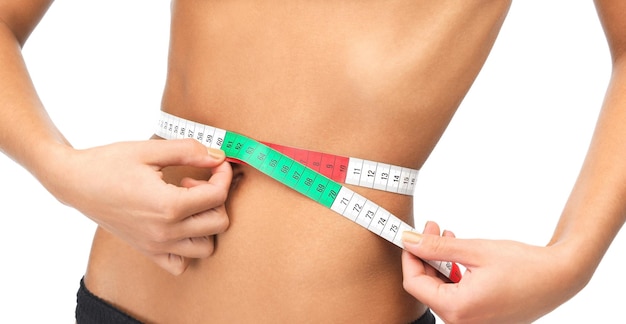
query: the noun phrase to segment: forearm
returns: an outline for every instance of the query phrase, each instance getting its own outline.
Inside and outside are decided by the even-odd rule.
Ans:
[[[30,78],[21,53],[21,41],[4,21],[0,20],[0,70],[2,74],[0,81],[0,150],[36,175],[44,172],[43,168],[52,157],[52,152],[61,148],[66,148],[70,145],[60,132],[54,125],[44,108],[38,96]]]
[[[626,102],[626,60],[623,58],[614,62],[612,77],[586,158],[578,178],[565,207],[550,244],[555,245],[565,244],[571,252],[571,256],[579,271],[584,271],[583,277],[590,278],[612,241],[626,220],[626,169],[624,162],[626,158]]]

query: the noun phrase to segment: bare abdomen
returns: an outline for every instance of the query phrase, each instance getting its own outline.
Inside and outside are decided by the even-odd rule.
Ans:
[[[317,322],[347,322],[381,320],[373,322],[408,322],[417,318],[425,308],[403,290],[399,248],[318,204],[248,167],[235,167],[236,185],[231,191],[227,205],[231,223],[227,232],[217,236],[216,252],[210,258],[196,261],[179,278],[169,275],[114,238],[102,235],[95,242],[91,263],[99,267],[90,267],[87,284],[96,294],[125,307],[128,312],[142,319],[182,323],[196,323],[201,319],[216,323],[249,321],[274,323],[278,321]],[[379,203],[406,220],[410,214],[411,199],[393,194],[374,192],[368,189],[364,194],[377,196]]]

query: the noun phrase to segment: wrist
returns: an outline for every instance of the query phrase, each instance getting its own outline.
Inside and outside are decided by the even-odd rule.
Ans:
[[[582,236],[572,236],[570,237],[563,237],[557,240],[553,239],[547,247],[553,254],[553,260],[558,260],[557,264],[549,265],[552,267],[557,267],[559,271],[559,280],[564,284],[563,289],[569,290],[569,295],[573,295],[582,290],[592,277],[599,263],[600,257],[598,255],[597,249],[591,241]]]
[[[62,202],[65,203],[63,197],[63,188],[70,186],[70,176],[74,168],[75,160],[76,150],[68,144],[59,142],[52,142],[41,144],[39,148],[33,150],[34,155],[29,161],[27,168],[40,183],[53,195]]]

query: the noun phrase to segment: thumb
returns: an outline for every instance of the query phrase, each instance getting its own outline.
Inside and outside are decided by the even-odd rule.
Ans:
[[[475,261],[472,245],[472,240],[460,239],[450,235],[442,236],[427,234],[421,234],[407,231],[403,233],[402,242],[405,250],[418,257],[425,260],[432,260],[456,262],[465,265],[471,261]]]
[[[151,140],[145,145],[141,146],[142,153],[148,163],[159,167],[174,166],[214,167],[223,163],[225,159],[225,153],[218,149],[209,148],[193,139],[176,139],[174,140]]]
[[[405,290],[417,299],[426,304],[435,310],[445,307],[454,295],[458,293],[458,284],[449,284],[434,272],[425,268],[422,260],[427,260],[448,261],[465,265],[463,262],[472,257],[466,257],[467,250],[464,244],[465,240],[457,239],[449,233],[445,236],[441,236],[430,234],[420,234],[408,231],[403,233],[402,238],[404,249],[402,256],[403,276],[403,285]]]

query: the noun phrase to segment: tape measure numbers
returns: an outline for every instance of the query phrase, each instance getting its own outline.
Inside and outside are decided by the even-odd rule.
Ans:
[[[302,159],[306,165],[293,158],[305,155],[310,156],[312,151],[289,148],[292,152],[288,155],[278,150],[285,150],[284,146],[263,143],[243,135],[187,120],[161,111],[155,134],[166,139],[194,138],[208,147],[224,150],[228,159],[246,163],[287,186],[365,228],[399,247],[404,248],[401,239],[403,231],[415,231],[415,229],[378,205],[339,183],[343,182],[372,188],[412,195],[418,171],[365,160],[342,157],[314,152],[314,159]],[[455,283],[461,280],[462,274],[457,264],[451,262],[424,260]],[[339,167],[335,164],[329,161],[339,161]],[[322,167],[322,161],[329,162]],[[342,165],[345,166],[345,178],[343,170]],[[351,178],[349,169],[353,174]]]
[[[266,142],[260,142],[288,156],[310,168],[338,182],[401,194],[409,195],[413,195],[419,171],[412,169],[373,161],[341,156],[285,146]]]

